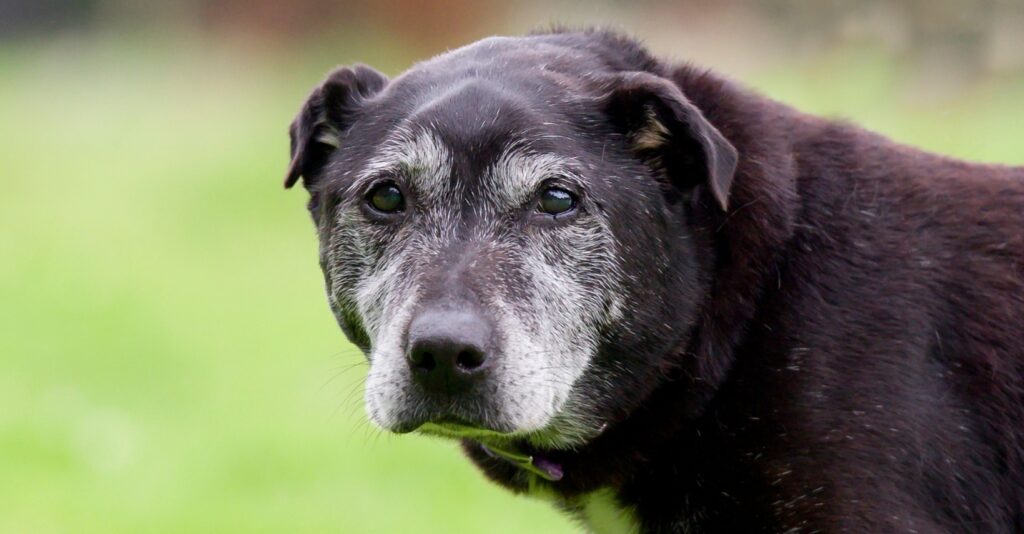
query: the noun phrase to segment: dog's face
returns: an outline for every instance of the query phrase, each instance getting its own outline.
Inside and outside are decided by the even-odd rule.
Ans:
[[[338,69],[316,89],[292,127],[292,162],[287,185],[302,177],[311,194],[310,208],[320,236],[320,257],[331,307],[346,335],[366,353],[370,363],[365,402],[372,421],[397,433],[415,430],[496,442],[521,438],[539,447],[570,447],[587,441],[634,408],[663,369],[663,354],[684,341],[707,285],[703,237],[691,230],[702,205],[725,206],[736,153],[668,81],[646,73],[608,72],[594,57],[533,38],[489,40],[421,64],[392,82],[367,67]]]

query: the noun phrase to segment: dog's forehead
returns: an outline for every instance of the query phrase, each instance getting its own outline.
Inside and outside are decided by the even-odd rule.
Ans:
[[[474,77],[456,81],[442,88],[428,87],[417,98],[418,103],[389,134],[364,169],[364,176],[396,174],[409,181],[421,196],[439,199],[454,193],[477,194],[509,202],[516,202],[529,193],[545,176],[570,173],[574,161],[571,137],[561,134],[564,127],[557,115],[543,109],[551,104],[541,96],[516,94],[490,79]]]
[[[482,78],[471,78],[457,81],[442,89],[432,91],[423,97],[418,107],[408,116],[407,125],[416,130],[429,132],[453,150],[479,161],[494,157],[502,152],[510,141],[525,142],[531,134],[541,130],[540,115],[529,98],[523,98],[514,94],[494,80]]]

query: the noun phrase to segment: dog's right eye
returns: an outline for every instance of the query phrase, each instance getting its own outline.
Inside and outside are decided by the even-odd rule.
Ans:
[[[373,209],[379,212],[387,214],[391,214],[399,212],[403,210],[405,204],[404,197],[400,189],[394,183],[385,183],[376,186],[367,194],[367,204]]]
[[[550,187],[541,192],[538,204],[538,209],[544,213],[555,216],[567,213],[576,207],[577,200],[573,194],[566,190],[556,187]]]

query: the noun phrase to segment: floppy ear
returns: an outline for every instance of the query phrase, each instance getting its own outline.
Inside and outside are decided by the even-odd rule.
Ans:
[[[353,115],[360,107],[364,101],[382,90],[387,83],[387,77],[368,66],[358,65],[352,67],[342,67],[331,72],[323,83],[314,89],[290,127],[291,147],[291,159],[284,183],[285,188],[291,188],[301,176],[308,187],[314,174],[323,164],[328,154],[338,147],[341,135],[351,124]]]
[[[682,93],[680,89],[670,80],[645,72],[631,72],[613,78],[606,102],[606,111],[618,129],[625,134],[639,156],[664,172],[671,183],[677,187],[692,188],[704,182],[723,211],[727,211],[729,195],[738,160],[737,151],[729,142]]]

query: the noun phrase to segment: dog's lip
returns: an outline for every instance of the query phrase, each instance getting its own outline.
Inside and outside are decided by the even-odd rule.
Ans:
[[[454,416],[444,416],[433,419],[429,423],[441,426],[444,426],[456,428],[479,429],[480,427],[462,418]]]

